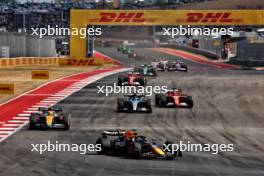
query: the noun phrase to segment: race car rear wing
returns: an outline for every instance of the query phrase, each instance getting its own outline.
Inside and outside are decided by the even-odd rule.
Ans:
[[[126,133],[124,132],[126,131],[115,130],[113,131],[103,131],[102,134],[104,136],[121,136]]]
[[[126,94],[123,96],[130,97],[136,96],[139,97],[144,97],[145,95],[141,93],[135,93],[133,94]]]
[[[123,136],[126,132],[127,131],[119,130],[112,130],[110,131],[106,130],[108,131],[103,131],[102,134],[102,136]],[[133,129],[131,130],[135,131],[137,130]]]
[[[62,111],[62,107],[56,106],[52,106],[52,111],[58,111],[56,112],[61,111]],[[39,107],[38,110],[39,111],[43,112],[44,111],[48,111],[48,108],[46,107]]]

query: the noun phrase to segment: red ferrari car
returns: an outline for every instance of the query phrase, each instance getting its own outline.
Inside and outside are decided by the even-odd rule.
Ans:
[[[193,107],[193,103],[192,96],[189,96],[183,93],[182,92],[180,89],[171,89],[173,90],[169,90],[165,93],[157,94],[155,96],[155,102],[156,106],[161,107],[171,107],[169,106],[176,107],[182,107],[191,108]]]
[[[118,86],[145,86],[146,84],[146,78],[139,73],[135,72],[131,72],[125,75],[122,75],[118,77]]]

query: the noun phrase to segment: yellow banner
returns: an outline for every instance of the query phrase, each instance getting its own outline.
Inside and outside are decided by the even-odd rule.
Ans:
[[[264,25],[264,10],[71,10],[71,25],[76,27],[82,24],[83,25]]]
[[[32,70],[31,75],[33,80],[34,79],[49,79],[49,70]]]
[[[126,25],[130,26],[132,25],[137,26],[160,25],[192,25],[196,26],[205,25],[217,25],[221,26],[246,25],[257,25],[259,26],[264,25],[264,10],[82,10],[72,9],[71,12],[70,25],[73,32],[75,28],[76,29],[87,28],[87,26],[92,25]],[[81,38],[80,34],[78,35],[71,35],[70,42],[70,57],[76,59],[81,58],[85,58],[87,40],[85,38]]]
[[[0,84],[0,94],[14,94],[14,84]]]
[[[59,63],[60,65],[75,66],[102,66],[104,64],[102,60],[98,58],[85,58],[81,59],[69,58],[60,58]]]

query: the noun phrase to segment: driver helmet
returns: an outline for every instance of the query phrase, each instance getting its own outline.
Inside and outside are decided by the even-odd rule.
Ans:
[[[129,130],[125,132],[125,138],[128,140],[134,140],[137,136],[137,132],[133,130]]]

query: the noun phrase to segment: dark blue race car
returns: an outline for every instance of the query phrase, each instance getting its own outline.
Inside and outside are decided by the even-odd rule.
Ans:
[[[151,113],[152,111],[151,104],[151,100],[146,98],[145,97],[144,95],[140,94],[133,94],[129,95],[125,95],[125,97],[123,98],[118,98],[117,103],[117,112],[142,112]]]

